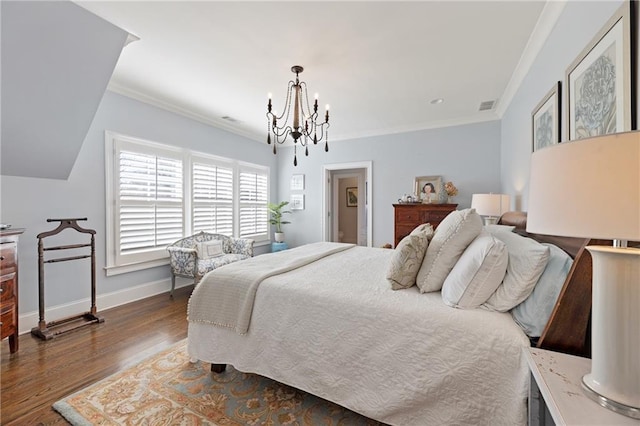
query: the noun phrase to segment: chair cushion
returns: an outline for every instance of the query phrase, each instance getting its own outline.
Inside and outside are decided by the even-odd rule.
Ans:
[[[198,259],[198,274],[201,276],[214,269],[236,261],[243,260],[249,258],[249,256],[240,254],[224,254],[224,255],[212,258],[206,259]]]

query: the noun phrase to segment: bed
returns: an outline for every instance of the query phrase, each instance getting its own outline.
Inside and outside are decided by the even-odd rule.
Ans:
[[[529,374],[523,352],[532,342],[508,312],[495,312],[484,309],[456,309],[444,303],[440,292],[421,293],[416,286],[398,291],[392,290],[385,276],[394,250],[356,247],[334,252],[305,265],[287,265],[283,273],[266,275],[254,292],[249,325],[244,329],[236,324],[213,324],[192,318],[194,306],[202,303],[203,286],[216,284],[216,275],[205,277],[191,297],[189,309],[188,350],[192,358],[212,363],[212,371],[220,371],[226,363],[241,371],[257,373],[334,402],[373,419],[395,425],[452,424],[525,424]],[[536,344],[541,347],[582,355],[586,354],[590,298],[590,258],[583,248],[588,240],[546,237],[526,234],[526,213],[509,212],[499,222],[516,227],[514,232],[558,246],[575,258],[546,327]],[[285,251],[262,256],[285,257]]]

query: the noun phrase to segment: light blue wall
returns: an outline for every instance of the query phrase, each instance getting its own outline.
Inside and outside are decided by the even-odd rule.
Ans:
[[[305,174],[305,210],[295,211],[290,217],[292,224],[286,226],[287,241],[294,246],[322,240],[322,167],[327,164],[372,161],[373,175],[373,246],[380,246],[386,243],[393,243],[394,222],[392,205],[404,193],[412,193],[415,176],[441,175],[445,181],[451,180],[460,191],[456,198],[459,208],[470,207],[471,195],[478,192],[497,192],[500,188],[500,122],[494,121],[482,123],[344,141],[330,142],[330,151],[325,153],[322,146],[311,146],[309,157],[305,157],[303,152],[299,150],[297,167],[293,167],[293,148],[280,149],[278,153],[279,181],[279,195],[284,201],[289,199],[289,185],[292,174]]]
[[[577,2],[569,1],[554,28],[502,118],[501,137],[502,142],[501,153],[501,165],[502,191],[515,197],[514,207],[518,210],[527,210],[527,205],[530,159],[532,151],[531,133],[532,131],[531,114],[536,105],[557,81],[562,81],[563,89],[561,110],[562,140],[566,140],[565,135],[566,88],[565,79],[566,70],[619,7],[622,3],[618,1],[592,2]]]
[[[159,267],[110,277],[106,277],[103,269],[106,261],[105,214],[105,158],[104,131],[108,130],[131,136],[267,166],[271,168],[272,193],[276,192],[278,175],[275,158],[263,150],[264,145],[230,133],[107,91],[99,107],[68,180],[58,180],[2,176],[0,186],[2,196],[0,214],[2,222],[26,229],[19,242],[20,268],[20,314],[36,311],[38,306],[38,289],[37,234],[53,229],[57,224],[47,223],[46,218],[68,218],[87,217],[88,221],[79,224],[96,230],[96,269],[98,294],[108,293],[151,282],[167,279],[170,275],[168,266]],[[89,297],[90,279],[88,261],[82,261],[45,265],[46,306],[50,307],[83,299]],[[64,238],[75,238],[75,232],[67,230]]]

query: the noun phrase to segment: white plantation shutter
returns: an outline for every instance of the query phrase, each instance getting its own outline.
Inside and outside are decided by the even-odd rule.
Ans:
[[[267,207],[269,180],[269,168],[158,143],[105,131],[106,205],[107,217],[106,232],[107,256],[106,271],[108,276],[168,264],[168,253],[165,247],[184,237],[202,231],[238,237],[249,237],[258,242],[269,242]]]
[[[258,240],[268,239],[268,221],[267,210],[268,188],[268,175],[266,170],[261,170],[241,169],[239,173],[239,236],[251,238]]]
[[[233,236],[233,167],[208,164],[194,160],[192,167],[192,220],[194,233],[201,231],[224,234],[229,236]]]
[[[119,257],[132,256],[132,260],[156,258],[167,256],[162,252],[167,245],[182,237],[184,228],[183,213],[183,166],[181,160],[148,153],[136,152],[132,150],[120,150],[118,156],[118,193],[117,206],[118,222],[117,226],[118,252]]]

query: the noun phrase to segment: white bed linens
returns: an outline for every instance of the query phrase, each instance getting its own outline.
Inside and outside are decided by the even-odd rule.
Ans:
[[[189,322],[188,349],[191,356],[207,362],[231,364],[239,370],[263,375],[332,401],[371,418],[394,425],[497,424],[525,424],[529,374],[522,348],[529,346],[529,341],[508,313],[456,309],[445,305],[439,292],[420,294],[417,287],[393,292],[385,276],[393,250],[356,247],[327,257],[287,273],[266,279],[258,289],[248,334],[239,335],[231,330],[200,323]]]
[[[190,299],[188,307],[188,321],[193,322],[202,322],[233,329],[240,334],[246,334],[249,327],[256,292],[260,284],[268,277],[284,273],[300,267],[326,256],[354,247],[354,244],[326,242],[319,242],[298,247],[285,252],[278,252],[247,259],[242,262],[235,262],[213,270],[206,274],[194,291],[195,297]]]

